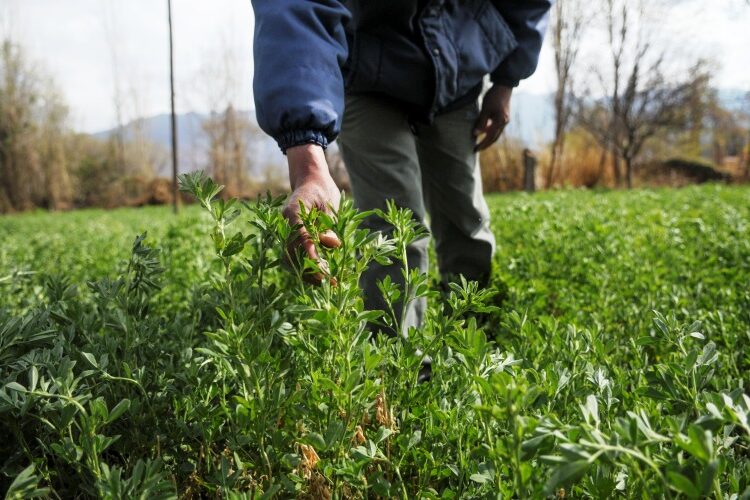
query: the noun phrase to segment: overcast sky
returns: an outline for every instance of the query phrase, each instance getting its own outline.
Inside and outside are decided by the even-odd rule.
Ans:
[[[117,122],[112,99],[117,91],[121,96],[124,120],[167,112],[169,108],[166,0],[0,0],[0,35],[10,35],[23,43],[38,67],[53,77],[71,107],[72,126],[90,132],[107,129]],[[249,0],[173,0],[175,31],[178,111],[206,111],[228,96],[241,108],[252,108],[252,41],[253,15]],[[661,21],[663,38],[680,40],[679,49],[687,55],[708,57],[719,70],[715,80],[717,87],[750,89],[750,7],[741,0],[683,0]],[[539,71],[522,85],[523,90],[538,93],[548,92],[554,88],[551,53],[547,47],[543,52]],[[594,49],[593,39],[588,47],[584,41],[586,52]],[[116,90],[115,74],[120,85]]]

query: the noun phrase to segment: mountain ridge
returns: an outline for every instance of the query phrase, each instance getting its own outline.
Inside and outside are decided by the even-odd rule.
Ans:
[[[505,132],[506,136],[519,140],[527,147],[534,149],[542,148],[553,139],[554,129],[554,113],[551,94],[542,94],[520,91],[513,94],[511,114],[511,121]],[[177,114],[178,143],[181,172],[203,169],[208,165],[206,152],[208,148],[208,139],[202,126],[211,115],[194,111]],[[285,161],[274,140],[261,131],[253,109],[237,111],[251,124],[251,129],[248,133],[248,142],[253,149],[252,155],[254,167],[258,169],[270,165],[285,170]],[[139,123],[145,128],[146,136],[155,143],[169,150],[171,146],[170,114],[162,113],[131,122],[125,126],[127,139],[131,135],[134,126]],[[718,89],[719,99],[723,106],[735,112],[747,107],[747,92],[739,89]],[[115,128],[89,134],[95,137],[104,139],[116,132]]]

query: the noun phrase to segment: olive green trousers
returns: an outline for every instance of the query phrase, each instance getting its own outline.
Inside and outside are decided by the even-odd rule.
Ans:
[[[339,145],[350,179],[355,206],[360,210],[385,209],[386,200],[394,200],[397,206],[410,209],[418,221],[426,226],[434,239],[439,271],[444,282],[461,275],[470,280],[485,281],[489,275],[496,242],[489,226],[489,211],[483,196],[478,156],[474,151],[473,128],[479,112],[476,102],[436,117],[431,125],[410,122],[406,112],[390,101],[371,96],[349,95],[346,100]],[[373,264],[362,277],[361,282],[366,307],[371,310],[386,308],[377,283],[388,275],[394,283],[403,284],[400,265],[384,266]],[[428,242],[426,238],[412,243],[407,250],[408,267],[428,271]],[[404,329],[421,326],[427,302],[422,299],[413,302],[403,314]],[[380,218],[371,217],[365,223],[365,227],[388,235],[392,228]]]

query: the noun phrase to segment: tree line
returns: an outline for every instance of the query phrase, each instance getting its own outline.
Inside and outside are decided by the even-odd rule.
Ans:
[[[552,49],[556,89],[551,98],[554,119],[553,138],[547,145],[532,145],[507,135],[481,156],[485,186],[488,191],[519,189],[524,185],[523,151],[534,148],[540,165],[535,180],[540,187],[575,186],[629,187],[654,181],[677,183],[662,166],[679,164],[701,172],[715,172],[719,178],[750,179],[750,93],[745,106],[726,107],[712,81],[717,68],[708,61],[679,51],[678,40],[670,44],[658,39],[660,3],[637,0],[558,0],[553,8],[547,40]],[[6,38],[0,46],[0,213],[41,207],[55,210],[86,206],[107,207],[171,202],[170,182],[161,176],[168,171],[169,151],[151,140],[143,117],[125,123],[124,101],[114,28],[108,29],[114,81],[113,105],[118,123],[108,138],[102,139],[73,131],[69,125],[69,109],[52,79],[37,68],[19,44]],[[228,96],[237,95],[237,63],[225,49],[201,78],[205,83],[204,93],[213,111],[201,125],[205,141],[199,166],[227,187],[226,196],[250,196],[269,187],[278,192],[285,186],[280,169],[265,165],[253,152],[253,138],[262,135],[244,113],[238,111]],[[334,148],[328,151],[329,164],[343,187],[347,184],[344,167]],[[524,120],[522,109],[516,119]]]
[[[149,135],[147,120],[140,116],[125,124],[123,91],[116,84],[113,99],[117,123],[107,138],[101,138],[74,131],[70,126],[69,109],[53,80],[35,65],[21,45],[7,38],[0,44],[0,213],[40,208],[62,210],[79,207],[111,207],[171,203],[173,195],[167,175],[170,154],[166,147],[153,141]],[[191,165],[208,171],[219,182],[226,185],[226,196],[250,197],[268,188],[276,192],[284,189],[284,182],[271,166],[253,158],[254,139],[261,136],[246,114],[237,111],[231,101],[217,100],[211,103],[214,110],[200,124],[204,140]],[[213,80],[221,78],[211,74]]]
[[[708,61],[679,51],[678,41],[657,40],[667,4],[642,0],[598,0],[594,2],[579,0],[558,0],[553,8],[547,42],[553,48],[556,89],[553,95],[554,133],[548,149],[540,152],[540,184],[547,188],[566,185],[633,187],[637,177],[658,174],[665,162],[679,158],[681,165],[720,170],[716,175],[740,179],[750,179],[750,92],[743,108],[728,109],[721,100],[711,78],[717,69]],[[522,181],[522,150],[527,146],[507,136],[495,149],[484,154],[485,179],[491,191],[495,187],[519,189]],[[583,54],[583,42],[600,45],[592,54]]]

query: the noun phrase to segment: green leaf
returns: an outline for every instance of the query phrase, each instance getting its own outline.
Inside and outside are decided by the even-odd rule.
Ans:
[[[598,403],[597,399],[595,395],[588,395],[584,406],[582,406],[582,412],[587,423],[594,425],[598,427],[600,423],[599,412],[598,407]]]
[[[384,315],[384,312],[379,310],[373,310],[371,311],[363,311],[359,313],[357,317],[357,321],[362,321],[370,323],[376,321]]]
[[[109,424],[118,418],[127,411],[130,407],[131,401],[128,399],[123,399],[111,410],[107,421]]]
[[[545,491],[551,493],[560,487],[574,482],[580,478],[590,466],[590,462],[587,460],[577,460],[566,464],[565,464],[555,469],[551,476],[545,484]]]
[[[719,464],[718,460],[711,460],[704,468],[699,478],[700,492],[701,495],[707,495],[711,490],[713,486],[713,482],[718,470]]]
[[[697,365],[700,366],[710,365],[718,359],[718,353],[716,349],[716,344],[713,342],[708,342],[704,347],[700,355],[697,360]]]
[[[494,469],[491,463],[483,462],[478,465],[478,472],[470,476],[469,479],[480,484],[482,484],[493,481],[495,473]]]
[[[226,257],[230,257],[239,253],[243,250],[247,239],[241,232],[237,232],[239,233],[234,234],[230,240],[226,242],[224,247],[221,252],[221,255],[226,258]]]
[[[381,426],[378,430],[376,435],[375,438],[375,443],[378,444],[385,440],[386,439],[394,433],[394,431],[388,428],[384,427]]]
[[[351,453],[353,457],[357,460],[365,460],[370,461],[373,457],[369,450],[361,445],[351,449]]]
[[[707,462],[712,457],[714,452],[713,443],[713,435],[710,430],[705,430],[697,425],[691,425],[688,430],[688,434],[691,438],[691,439],[699,444],[702,451],[701,457]]]
[[[9,382],[3,387],[19,392],[27,392],[27,389],[20,384],[16,382]]]
[[[7,500],[17,500],[44,497],[50,493],[49,488],[40,488],[38,484],[42,478],[35,474],[35,467],[32,463],[18,474],[7,490],[4,498]]]
[[[713,452],[712,435],[710,431],[704,430],[700,427],[696,425],[690,425],[687,436],[680,434],[675,438],[675,443],[682,449],[704,463],[708,462]]]
[[[38,383],[39,375],[38,370],[36,366],[32,366],[29,372],[29,388],[30,392],[35,390]]]
[[[83,357],[95,368],[99,368],[97,361],[93,354],[85,352],[82,352]]]
[[[306,435],[303,440],[305,443],[310,445],[318,451],[326,449],[326,444],[324,439],[321,434],[312,432]]]
[[[469,479],[473,481],[478,483],[483,484],[492,480],[492,477],[486,473],[475,473],[470,476]]]
[[[258,497],[258,500],[269,500],[276,497],[276,494],[282,489],[282,485],[278,483],[271,485],[269,489],[262,494],[262,495]]]
[[[658,317],[655,317],[653,321],[659,330],[661,331],[664,336],[669,336],[669,329],[668,327],[663,320]]]
[[[357,385],[360,381],[362,377],[362,372],[359,370],[354,370],[348,377],[344,384],[343,391],[346,393],[351,393],[355,389]]]
[[[391,483],[384,477],[382,473],[378,473],[377,477],[373,482],[372,477],[369,482],[372,483],[372,489],[374,493],[380,497],[387,498],[392,497]]]
[[[522,455],[523,460],[527,460],[534,456],[539,449],[544,443],[544,442],[550,435],[545,433],[531,438],[523,441],[521,445]]]
[[[667,476],[670,487],[692,499],[697,498],[700,496],[698,491],[694,484],[685,476],[677,472],[672,471],[668,471]]]
[[[700,331],[702,327],[702,322],[698,320],[697,320],[688,327],[687,332],[690,334],[696,333],[700,333]],[[702,334],[700,338],[703,338]]]
[[[417,445],[421,440],[422,438],[422,434],[421,430],[417,430],[412,433],[412,434],[409,439],[408,446],[407,444],[407,449],[410,449]]]

